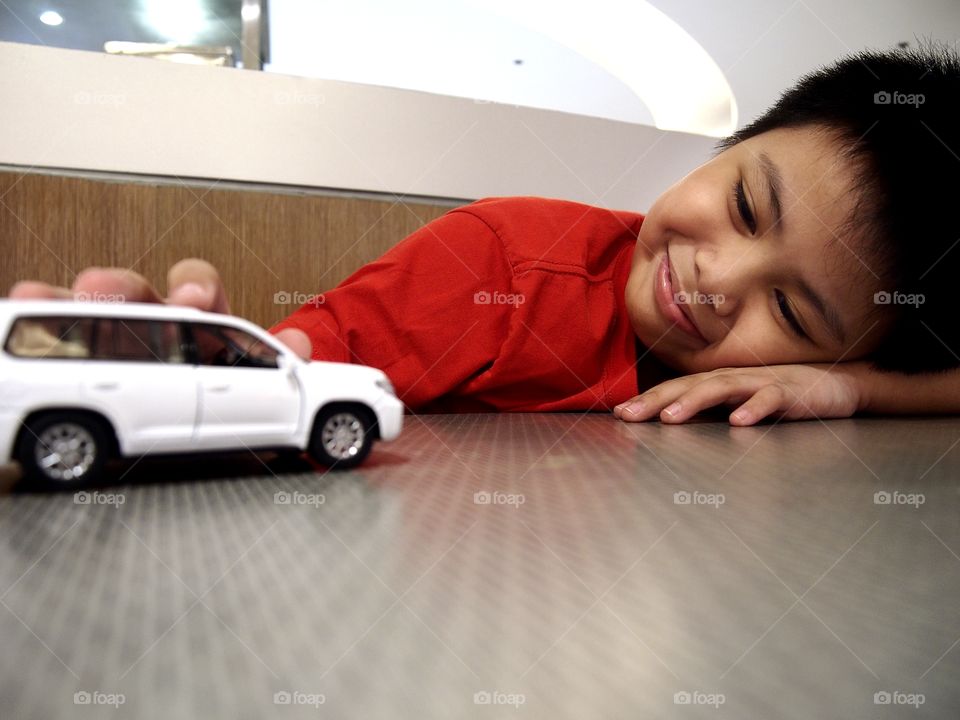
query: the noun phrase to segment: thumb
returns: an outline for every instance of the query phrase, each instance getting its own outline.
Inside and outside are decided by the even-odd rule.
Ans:
[[[301,358],[307,360],[311,359],[312,349],[312,343],[307,333],[302,330],[293,328],[286,328],[276,333],[275,337],[296,353]]]

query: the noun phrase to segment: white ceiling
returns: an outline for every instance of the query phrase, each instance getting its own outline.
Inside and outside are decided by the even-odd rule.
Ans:
[[[328,0],[324,2],[270,0],[270,44],[273,49],[267,71],[414,89],[449,95],[599,116],[719,137],[735,129],[736,105],[725,77],[707,52],[673,20],[645,0],[593,0],[588,11],[581,0],[405,0],[401,5],[383,0]]]
[[[408,88],[598,116],[654,125],[651,109],[618,76],[616,69],[600,67],[548,36],[491,14],[476,11],[484,5],[468,0],[408,0],[401,4],[387,0],[271,0],[272,71]],[[960,3],[956,0],[849,0],[717,0],[649,0],[652,5],[680,25],[712,57],[733,90],[739,127],[764,110],[799,76],[846,53],[869,47],[883,49],[929,36],[955,45],[960,37]],[[601,13],[603,5],[615,9],[617,0],[583,3],[583,27],[609,26],[611,39],[631,37],[621,15],[611,10],[606,18]],[[665,57],[657,72],[669,73],[672,61]],[[690,91],[678,83],[678,97]],[[642,28],[636,28],[637,43],[642,42]]]

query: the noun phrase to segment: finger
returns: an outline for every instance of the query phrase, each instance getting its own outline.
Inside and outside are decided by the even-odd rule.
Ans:
[[[615,407],[613,412],[616,417],[627,422],[641,422],[649,419],[657,414],[660,410],[660,406],[654,404],[644,395],[634,397],[630,400]]]
[[[130,270],[119,268],[105,268],[91,267],[80,272],[74,281],[72,288],[74,297],[79,300],[103,298],[118,302],[140,302],[157,303],[162,302],[159,294],[143,276]]]
[[[660,414],[661,421],[667,423],[680,423],[684,422],[700,412],[714,406],[726,403],[738,403],[748,398],[756,391],[756,387],[748,383],[747,378],[733,378],[729,376],[719,376],[698,384],[673,402],[663,408]]]
[[[760,421],[773,413],[786,409],[784,405],[787,396],[780,385],[766,385],[730,414],[729,421],[731,425],[740,426],[748,426]]]
[[[286,328],[276,333],[275,337],[296,353],[301,359],[310,360],[312,353],[312,343],[307,333],[302,330],[294,328]]]
[[[649,389],[645,392],[619,405],[614,408],[614,415],[620,419],[629,422],[640,422],[657,415],[663,407],[671,403],[694,385],[696,376],[684,376],[663,382]]]
[[[19,281],[13,285],[9,292],[8,297],[12,299],[73,299],[74,296],[72,291],[66,288],[52,285],[46,283],[35,281]]]
[[[169,270],[167,278],[168,298],[170,303],[187,305],[208,311],[226,314],[230,313],[229,305],[221,278],[215,267],[207,261],[195,257],[179,261]]]

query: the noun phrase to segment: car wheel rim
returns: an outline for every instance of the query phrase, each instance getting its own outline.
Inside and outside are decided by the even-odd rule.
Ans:
[[[95,461],[97,452],[96,444],[91,434],[82,426],[72,423],[58,423],[44,429],[39,437],[35,452],[36,463],[45,475],[51,479],[61,481],[67,481],[79,479],[87,473]]]
[[[357,416],[351,413],[342,412],[331,416],[324,424],[321,437],[324,449],[332,457],[338,460],[344,460],[356,456],[360,451],[364,442],[365,433],[363,424]]]

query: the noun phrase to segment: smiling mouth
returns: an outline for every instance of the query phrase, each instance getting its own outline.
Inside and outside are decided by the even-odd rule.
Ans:
[[[689,305],[681,303],[677,303],[680,310],[684,315],[697,334],[701,339],[704,339],[702,335],[699,331],[693,319],[692,314],[690,310]]]
[[[673,274],[668,252],[665,252],[657,271],[654,292],[656,301],[663,315],[679,329],[690,336],[702,342],[707,342],[687,313],[689,309],[675,302]]]

